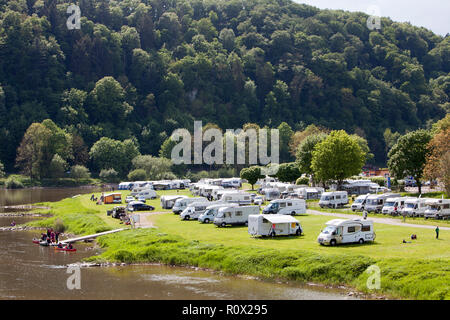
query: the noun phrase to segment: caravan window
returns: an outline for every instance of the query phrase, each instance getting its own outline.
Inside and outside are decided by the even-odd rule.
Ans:
[[[338,200],[336,199],[341,199],[341,196],[340,195],[336,195],[335,199]]]
[[[286,207],[286,203],[285,202],[281,202],[279,203],[280,207],[281,208],[285,208]]]
[[[262,223],[268,224],[270,222],[266,219],[264,217]]]
[[[242,216],[242,211],[236,211],[236,216]]]
[[[370,229],[370,225],[363,225],[361,229],[361,231],[366,232],[370,231],[371,227]]]
[[[292,204],[293,203],[289,202],[288,201],[287,206],[292,206]]]
[[[348,233],[354,233],[356,231],[356,227],[354,226],[349,226],[347,230]]]
[[[446,209],[450,208],[450,204],[444,204],[443,207],[443,209]]]

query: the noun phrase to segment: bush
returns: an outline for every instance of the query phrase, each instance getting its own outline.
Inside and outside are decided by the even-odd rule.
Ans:
[[[109,182],[111,183],[118,182],[118,175],[117,171],[111,168],[111,169],[102,169],[99,175],[100,179],[105,182]]]
[[[76,165],[71,168],[71,177],[77,180],[85,179],[89,179],[90,178],[90,174],[89,170],[85,167],[81,165]]]
[[[63,159],[57,154],[55,154],[50,164],[50,176],[55,179],[63,177],[65,172],[66,171],[68,166],[67,162]]]
[[[57,218],[54,225],[54,228],[56,232],[63,233],[66,229],[66,227],[61,219]]]
[[[0,162],[0,178],[4,178],[5,177],[4,166],[2,162]]]
[[[8,189],[19,189],[24,188],[24,186],[21,181],[18,180],[13,177],[9,177],[5,182],[5,187]]]
[[[135,169],[128,174],[128,180],[131,181],[145,181],[147,178],[147,174],[145,170],[143,169]]]
[[[307,177],[299,177],[296,181],[296,185],[309,185],[309,178]]]

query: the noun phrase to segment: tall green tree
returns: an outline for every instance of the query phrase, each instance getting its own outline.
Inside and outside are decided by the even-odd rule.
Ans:
[[[248,168],[244,168],[240,171],[240,175],[241,179],[244,179],[248,181],[248,183],[250,183],[252,187],[252,190],[254,190],[254,185],[257,181],[259,179],[263,177],[261,174],[261,168],[257,166],[253,166]]]
[[[412,176],[414,178],[419,189],[419,194],[421,191],[423,173],[427,158],[430,152],[429,145],[428,145],[431,140],[432,136],[430,132],[425,130],[418,130],[406,134],[399,138],[398,142],[391,149],[388,154],[389,159],[388,162],[388,166],[391,173],[396,179],[402,179],[408,176]]]
[[[279,167],[276,176],[280,181],[285,182],[290,182],[288,183],[295,182],[301,175],[301,173],[296,163],[283,163],[279,165]]]

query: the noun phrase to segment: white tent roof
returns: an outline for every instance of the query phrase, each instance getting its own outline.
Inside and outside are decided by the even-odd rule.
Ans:
[[[294,223],[299,221],[293,217],[289,215],[282,215],[276,214],[274,215],[263,215],[263,217],[273,224],[280,223]]]

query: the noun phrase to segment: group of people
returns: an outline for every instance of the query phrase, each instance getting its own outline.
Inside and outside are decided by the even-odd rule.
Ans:
[[[42,233],[41,236],[41,240],[44,241],[45,241],[50,244],[53,243],[59,243],[59,237],[60,233],[53,230],[54,229],[48,228],[46,233]]]

